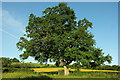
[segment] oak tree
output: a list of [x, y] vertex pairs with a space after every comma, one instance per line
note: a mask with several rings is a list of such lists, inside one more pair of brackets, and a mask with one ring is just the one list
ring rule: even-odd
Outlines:
[[103, 54], [102, 49], [98, 48], [95, 47], [95, 40], [92, 38], [94, 37], [92, 33], [88, 30], [88, 28], [91, 29], [92, 27], [92, 23], [85, 18], [81, 20], [77, 21], [76, 22], [76, 18], [74, 10], [67, 6], [67, 3], [59, 3], [59, 5], [54, 7], [49, 8], [51, 7], [46, 8], [43, 12], [43, 15], [40, 17], [35, 16], [34, 14], [31, 14], [30, 13], [28, 26], [26, 26], [26, 35], [25, 33], [23, 37], [20, 37], [20, 39], [18, 43], [17, 42], [17, 47], [19, 50], [23, 50], [23, 53], [19, 56], [23, 59], [27, 59], [29, 56], [34, 57], [34, 59], [41, 63], [47, 62], [49, 60], [52, 62], [56, 62], [56, 63], [58, 67], [60, 62], [64, 67], [64, 71], [65, 75], [68, 75], [69, 74], [69, 70], [67, 66], [68, 65], [73, 61], [81, 65], [87, 66], [89, 67], [98, 66], [102, 64], [107, 61], [107, 62], [111, 63], [112, 57], [108, 55], [104, 57], [104, 52]]

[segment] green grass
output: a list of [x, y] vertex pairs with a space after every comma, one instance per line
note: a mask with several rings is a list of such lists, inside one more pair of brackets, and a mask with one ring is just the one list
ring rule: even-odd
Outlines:
[[[33, 76], [39, 76], [35, 74], [36, 73], [31, 70], [27, 69], [17, 69], [11, 68], [9, 69], [7, 70], [9, 71], [4, 72], [2, 75], [3, 78], [23, 78]], [[12, 71], [12, 69], [13, 69], [13, 70]], [[28, 76], [28, 74], [29, 74], [29, 75]]]
[[82, 72], [78, 71], [80, 72], [74, 72], [69, 75], [69, 76], [73, 76], [77, 77], [81, 76], [81, 78], [118, 78], [118, 73], [116, 72], [117, 73], [105, 72]]
[[87, 72], [83, 73], [78, 73], [80, 74], [76, 73], [71, 73], [71, 74], [67, 76], [54, 74], [43, 73], [39, 74], [40, 73], [25, 72], [12, 72], [14, 73], [8, 72], [10, 73], [3, 73], [2, 78], [21, 78], [34, 77], [41, 77], [45, 78], [42, 76], [46, 76], [52, 78], [118, 78], [118, 75], [114, 73], [113, 74], [109, 73], [111, 74], [107, 73], [97, 73], [99, 72], [95, 73], [85, 73]]
[[99, 72], [79, 72], [81, 71], [75, 72], [70, 72], [70, 74], [66, 76], [62, 75], [58, 75], [58, 73], [56, 72], [45, 72], [47, 73], [41, 72], [43, 73], [39, 72], [41, 73], [30, 71], [32, 70], [23, 69], [25, 70], [21, 69], [23, 70], [19, 70], [14, 72], [6, 72], [2, 74], [2, 78], [32, 78], [30, 77], [35, 78], [118, 78], [118, 73], [113, 73]]

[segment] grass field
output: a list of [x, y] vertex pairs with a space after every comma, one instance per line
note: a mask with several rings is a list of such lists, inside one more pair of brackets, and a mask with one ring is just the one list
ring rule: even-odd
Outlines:
[[69, 72], [71, 73], [67, 76], [62, 75], [58, 75], [58, 71], [57, 73], [58, 70], [63, 70], [63, 68], [33, 68], [29, 70], [27, 70], [27, 71], [23, 69], [22, 71], [8, 72], [6, 72], [2, 74], [2, 78], [32, 78], [30, 77], [35, 78], [118, 78], [118, 73], [120, 73], [120, 72], [117, 72], [113, 71], [112, 73], [112, 70], [92, 70], [84, 69], [80, 69], [80, 71], [75, 71], [75, 69], [71, 69], [69, 70], [73, 72]]
[[21, 78], [34, 77], [43, 77], [44, 79], [44, 75], [46, 78], [46, 76], [52, 78], [118, 78], [118, 74], [116, 73], [110, 73], [96, 72], [81, 72], [69, 73], [71, 74], [67, 76], [54, 74], [52, 73], [36, 73], [28, 72], [30, 73], [26, 72], [15, 72], [11, 73], [3, 73], [2, 78]]

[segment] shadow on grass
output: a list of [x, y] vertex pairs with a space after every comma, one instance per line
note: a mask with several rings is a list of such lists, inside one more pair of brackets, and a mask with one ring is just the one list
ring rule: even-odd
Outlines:
[[58, 74], [58, 72], [40, 72], [40, 74], [43, 73], [45, 73], [49, 75], [50, 74], [51, 75]]
[[51, 80], [53, 79], [45, 75], [43, 75], [39, 77], [27, 77], [23, 79], [19, 79], [22, 80]]
[[120, 80], [117, 78], [51, 78], [47, 76], [44, 75], [43, 77], [43, 75], [38, 77], [35, 77], [31, 76], [33, 77], [20, 78], [4, 78], [1, 80]]
[[51, 80], [53, 79], [47, 76], [43, 75], [42, 76], [36, 77], [32, 76], [32, 77], [20, 78], [2, 78], [2, 80]]

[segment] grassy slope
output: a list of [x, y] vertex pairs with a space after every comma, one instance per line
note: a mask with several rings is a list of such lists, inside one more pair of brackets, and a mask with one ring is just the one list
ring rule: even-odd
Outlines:
[[[45, 77], [46, 79], [46, 77], [55, 78], [117, 78], [118, 76], [118, 75], [115, 71], [114, 73], [102, 72], [77, 72], [69, 73], [71, 74], [67, 76], [61, 75], [56, 74], [58, 73], [40, 73], [39, 72], [40, 71], [42, 70], [43, 71], [42, 72], [47, 71], [45, 72], [57, 71], [59, 71], [57, 70], [61, 68], [54, 68], [55, 70], [49, 68], [34, 68], [35, 70], [36, 72], [29, 71], [19, 71], [11, 72], [3, 73], [2, 76], [4, 78], [21, 78], [36, 77], [43, 77], [41, 78]], [[35, 63], [28, 63], [32, 66], [37, 67], [42, 67], [46, 65], [42, 65]], [[20, 63], [12, 63], [13, 67], [14, 66], [17, 64], [22, 64]], [[54, 65], [50, 65], [51, 67]], [[38, 74], [37, 72], [36, 74], [37, 70], [38, 71]], [[63, 69], [62, 67], [61, 69]], [[45, 69], [43, 70], [42, 69]]]
[[56, 74], [58, 73], [37, 73], [30, 71], [26, 72], [28, 71], [20, 71], [18, 72], [13, 72], [3, 73], [2, 76], [4, 78], [19, 78], [34, 77], [47, 77], [45, 76], [52, 78], [117, 78], [118, 76], [118, 74], [116, 73], [111, 73], [97, 72], [77, 72], [69, 73], [71, 74], [67, 76], [61, 75]]

